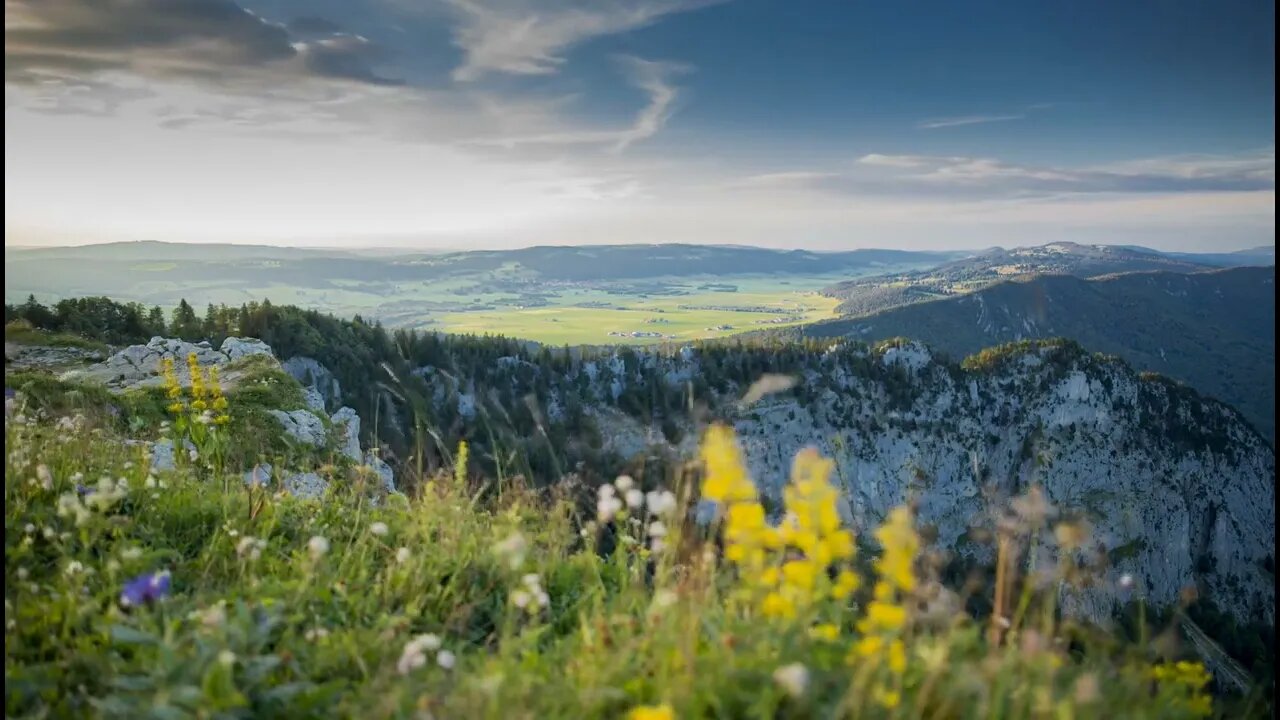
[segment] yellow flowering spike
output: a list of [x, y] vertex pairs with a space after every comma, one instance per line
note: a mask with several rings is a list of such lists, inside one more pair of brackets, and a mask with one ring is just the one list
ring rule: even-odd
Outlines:
[[866, 628], [865, 632], [880, 631], [897, 631], [905, 625], [907, 618], [907, 613], [905, 608], [899, 605], [874, 600], [868, 607], [866, 616], [862, 622], [862, 626]]
[[919, 539], [913, 528], [910, 511], [904, 507], [898, 507], [891, 511], [887, 520], [874, 534], [883, 548], [882, 556], [876, 561], [876, 567], [881, 579], [899, 590], [909, 592], [915, 588], [915, 579], [913, 566], [919, 547]]
[[756, 500], [755, 489], [749, 478], [732, 430], [722, 425], [715, 425], [707, 430], [701, 450], [701, 458], [705, 468], [705, 476], [702, 491], [703, 498], [723, 504]]
[[664, 704], [659, 705], [637, 706], [630, 711], [627, 716], [628, 720], [675, 720], [675, 714], [670, 705]]
[[905, 672], [907, 665], [907, 658], [904, 644], [902, 640], [894, 640], [888, 645], [887, 658], [887, 663], [891, 671], [895, 674], [900, 675]]
[[782, 574], [784, 582], [792, 587], [809, 590], [814, 587], [818, 574], [818, 568], [814, 562], [796, 560], [785, 563], [782, 567]]
[[459, 485], [465, 485], [467, 474], [467, 466], [469, 455], [468, 444], [464, 441], [459, 441], [455, 463], [455, 482]]
[[761, 611], [766, 617], [786, 619], [793, 619], [796, 615], [796, 607], [794, 602], [780, 593], [776, 592], [772, 592], [766, 595], [761, 606]]
[[855, 573], [849, 570], [841, 570], [837, 576], [831, 592], [834, 599], [840, 600], [844, 600], [848, 598], [857, 590], [860, 585], [860, 579]]

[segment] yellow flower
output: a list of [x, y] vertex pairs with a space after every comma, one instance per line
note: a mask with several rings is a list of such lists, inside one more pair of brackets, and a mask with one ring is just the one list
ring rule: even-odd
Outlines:
[[847, 570], [842, 570], [837, 576], [831, 592], [834, 599], [841, 600], [847, 599], [856, 591], [860, 584], [860, 579], [854, 572]]
[[867, 615], [859, 626], [867, 628], [863, 632], [882, 631], [897, 631], [905, 625], [907, 617], [906, 609], [901, 606], [878, 601], [874, 601], [868, 606]]
[[776, 592], [772, 592], [766, 595], [762, 604], [761, 610], [766, 617], [781, 618], [790, 619], [796, 617], [796, 607], [794, 602], [780, 593]]
[[627, 716], [628, 720], [675, 720], [675, 714], [670, 705], [666, 704], [657, 705], [639, 706], [632, 709]]
[[814, 627], [809, 630], [810, 637], [814, 639], [832, 642], [838, 639], [840, 632], [838, 625], [829, 624], [821, 624]]
[[882, 637], [875, 635], [870, 635], [862, 638], [854, 645], [854, 652], [857, 656], [865, 658], [876, 656], [879, 654], [884, 645], [884, 641]]
[[899, 706], [901, 702], [901, 695], [897, 691], [878, 688], [873, 693], [875, 698], [881, 705], [887, 709], [893, 709]]
[[888, 665], [891, 671], [895, 674], [901, 674], [906, 671], [907, 661], [904, 643], [900, 640], [893, 640], [888, 647]]
[[881, 579], [894, 585], [897, 589], [909, 592], [915, 587], [915, 579], [913, 568], [914, 560], [919, 548], [919, 539], [912, 526], [910, 511], [904, 507], [898, 507], [891, 511], [887, 521], [874, 533], [884, 551], [875, 564]]
[[805, 561], [789, 561], [782, 566], [782, 575], [785, 582], [789, 585], [807, 590], [814, 586], [817, 576], [817, 568], [814, 563]]
[[177, 414], [181, 413], [185, 410], [185, 406], [180, 402], [178, 403], [174, 403], [168, 406], [167, 409], [170, 413]]

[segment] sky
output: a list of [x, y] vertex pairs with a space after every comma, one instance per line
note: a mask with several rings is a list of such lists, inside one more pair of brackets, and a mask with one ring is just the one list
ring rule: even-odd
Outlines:
[[832, 250], [867, 247], [970, 249], [1061, 241], [1133, 244], [1183, 251], [1232, 250], [1274, 242], [1274, 3], [1269, 0], [1163, 0], [1159, 2], [939, 0], [198, 0], [5, 0], [5, 245], [71, 244], [124, 240], [460, 249], [541, 244], [695, 242]]

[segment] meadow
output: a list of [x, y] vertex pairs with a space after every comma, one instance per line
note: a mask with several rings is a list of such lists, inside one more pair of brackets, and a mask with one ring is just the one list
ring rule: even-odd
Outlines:
[[[299, 717], [428, 718], [1177, 718], [1262, 716], [1260, 704], [1211, 696], [1212, 679], [1203, 666], [1181, 653], [1174, 628], [1139, 625], [1132, 637], [1070, 621], [1056, 610], [1058, 593], [1088, 582], [1072, 559], [1088, 528], [1052, 521], [1034, 488], [1016, 504], [993, 541], [996, 576], [948, 590], [938, 556], [907, 506], [894, 509], [879, 527], [849, 527], [837, 515], [831, 463], [811, 451], [799, 454], [783, 499], [784, 520], [771, 519], [747, 473], [731, 429], [706, 427], [699, 455], [669, 478], [620, 478], [593, 488], [569, 478], [484, 477], [463, 443], [452, 450], [450, 468], [430, 475], [405, 466], [398, 494], [384, 495], [368, 470], [332, 457], [315, 459], [330, 491], [315, 501], [244, 481], [228, 456], [267, 452], [258, 433], [236, 432], [235, 415], [252, 411], [250, 394], [201, 395], [171, 389], [168, 419], [127, 423], [73, 393], [56, 410], [17, 394], [7, 399], [5, 497], [6, 717], [200, 718]], [[138, 436], [193, 443], [173, 471], [153, 471]], [[1020, 550], [1041, 543], [1058, 548], [1059, 565], [1026, 572]], [[691, 508], [701, 500], [719, 508], [709, 525], [692, 521]], [[983, 598], [993, 609], [985, 619], [965, 612], [967, 598]]]

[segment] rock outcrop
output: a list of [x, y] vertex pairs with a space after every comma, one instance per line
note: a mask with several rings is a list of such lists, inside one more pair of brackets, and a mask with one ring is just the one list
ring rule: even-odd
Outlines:
[[[123, 390], [162, 385], [161, 364], [164, 359], [172, 360], [180, 382], [185, 385], [190, 383], [187, 360], [193, 353], [202, 367], [221, 367], [235, 360], [254, 355], [273, 357], [270, 346], [260, 340], [231, 337], [226, 338], [219, 349], [215, 349], [206, 341], [194, 343], [172, 338], [153, 337], [147, 344], [125, 347], [98, 364], [64, 373], [63, 378], [100, 382], [112, 389]], [[220, 380], [225, 387], [233, 386], [238, 378], [237, 373], [222, 373]]]
[[303, 356], [296, 356], [285, 360], [282, 364], [282, 369], [296, 379], [305, 388], [313, 388], [323, 400], [324, 407], [333, 407], [339, 405], [342, 399], [342, 393], [340, 383], [329, 369], [315, 359]]
[[331, 416], [331, 422], [338, 431], [340, 439], [339, 449], [345, 456], [358, 463], [362, 461], [362, 452], [360, 446], [360, 419], [356, 411], [349, 407], [343, 406]]
[[323, 447], [327, 440], [327, 430], [322, 419], [310, 410], [303, 409], [288, 411], [272, 409], [267, 412], [280, 422], [287, 436], [297, 442], [306, 444], [318, 448]]

